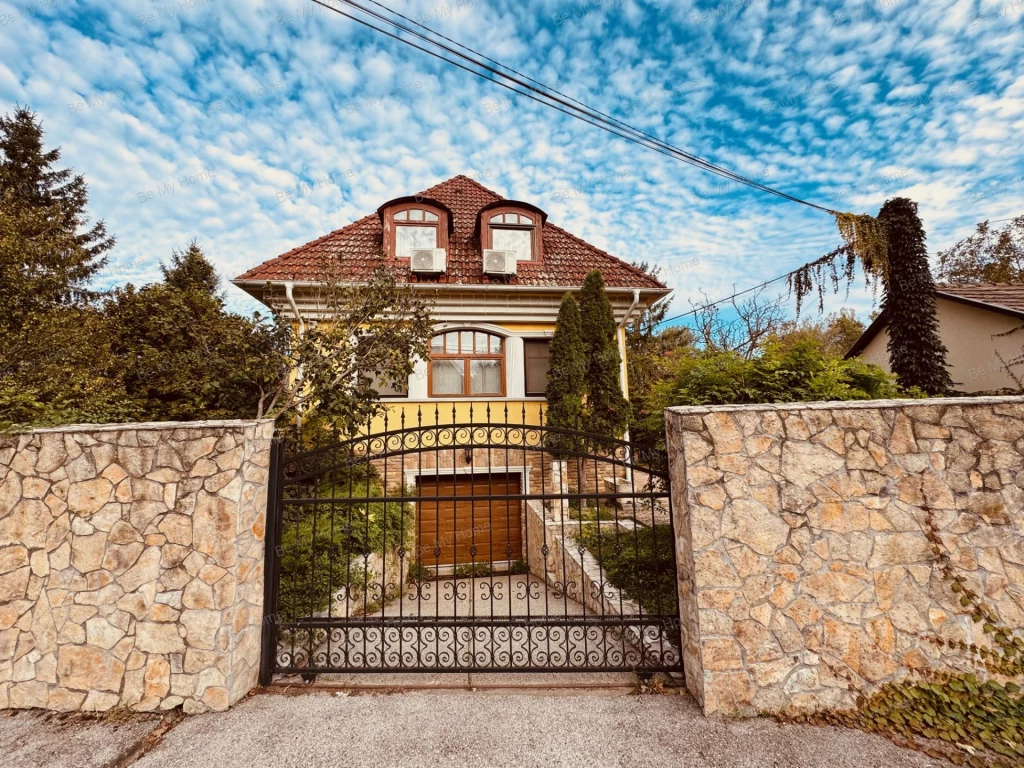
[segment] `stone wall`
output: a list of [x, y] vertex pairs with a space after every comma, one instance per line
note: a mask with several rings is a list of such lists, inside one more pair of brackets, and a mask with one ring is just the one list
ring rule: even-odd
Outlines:
[[967, 617], [940, 576], [925, 534], [929, 513], [954, 564], [1010, 628], [1024, 625], [1024, 397], [687, 408], [668, 409], [666, 418], [680, 577], [680, 597], [687, 685], [708, 713], [799, 711], [852, 706], [856, 691], [868, 691], [926, 668], [965, 669], [970, 662], [938, 649], [934, 637], [986, 642], [984, 634]]
[[226, 421], [72, 426], [0, 437], [0, 707], [100, 711], [118, 707], [146, 711], [183, 707], [186, 712], [227, 709], [257, 683], [263, 596], [263, 548], [272, 421]]

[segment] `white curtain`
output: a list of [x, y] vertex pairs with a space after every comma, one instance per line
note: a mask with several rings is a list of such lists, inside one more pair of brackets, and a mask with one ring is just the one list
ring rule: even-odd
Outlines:
[[432, 362], [432, 386], [434, 394], [448, 395], [457, 394], [464, 394], [464, 361], [456, 359], [439, 359]]
[[501, 360], [470, 360], [471, 394], [500, 394], [502, 389], [501, 382]]

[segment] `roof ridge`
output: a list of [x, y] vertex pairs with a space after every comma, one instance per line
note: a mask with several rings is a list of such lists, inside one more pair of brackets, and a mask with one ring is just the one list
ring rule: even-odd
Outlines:
[[471, 183], [481, 190], [501, 200], [507, 199], [505, 197], [477, 181], [477, 180], [463, 174], [457, 174], [457, 175], [436, 184], [418, 193], [417, 196], [427, 196], [427, 193], [433, 190], [444, 187], [458, 180], [464, 180]]

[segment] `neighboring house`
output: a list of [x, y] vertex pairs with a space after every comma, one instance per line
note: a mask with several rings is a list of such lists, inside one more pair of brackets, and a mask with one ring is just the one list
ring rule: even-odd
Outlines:
[[[388, 400], [388, 428], [506, 422], [531, 425], [540, 423], [548, 376], [548, 347], [563, 294], [578, 292], [587, 273], [598, 269], [603, 275], [615, 317], [623, 363], [621, 379], [625, 393], [625, 324], [644, 308], [668, 295], [670, 290], [651, 276], [548, 222], [546, 213], [532, 203], [505, 199], [461, 174], [417, 194], [398, 197], [382, 204], [375, 213], [249, 270], [232, 282], [274, 309], [314, 320], [312, 299], [323, 257], [330, 258], [332, 271], [351, 283], [363, 282], [380, 263], [394, 265], [403, 281], [431, 296], [436, 330], [429, 360], [418, 360], [406, 386], [379, 392]], [[520, 501], [509, 496], [573, 486], [603, 491], [597, 484], [616, 467], [589, 460], [577, 479], [566, 478], [564, 466], [527, 447], [529, 430], [438, 430], [409, 441], [452, 448], [390, 457], [382, 465], [392, 468], [384, 483], [390, 487], [396, 475], [427, 498], [437, 495], [488, 498], [484, 501], [419, 503], [420, 551], [429, 550], [437, 540], [440, 555], [429, 563], [438, 568], [468, 560], [460, 548], [490, 542], [481, 555], [493, 564], [519, 560], [527, 534]], [[478, 433], [486, 443], [504, 442], [504, 450], [479, 448]], [[472, 519], [498, 521], [483, 534]], [[445, 542], [436, 538], [435, 529], [453, 531]], [[385, 431], [381, 422], [371, 426], [374, 433]]]
[[[1024, 330], [1018, 331], [1024, 324], [1024, 285], [990, 284], [938, 284], [935, 289], [940, 336], [947, 349], [947, 363], [952, 378], [958, 390], [965, 392], [986, 392], [1007, 389], [1020, 390], [1024, 367], [1014, 366], [1007, 370], [1006, 363], [1024, 354]], [[846, 358], [857, 357], [891, 371], [887, 349], [889, 337], [883, 312], [871, 324], [848, 352]]]

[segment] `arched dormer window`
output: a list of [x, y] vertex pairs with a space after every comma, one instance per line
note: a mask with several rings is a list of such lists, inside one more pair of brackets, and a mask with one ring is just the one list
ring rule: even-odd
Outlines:
[[481, 214], [482, 243], [485, 249], [516, 251], [518, 261], [541, 261], [542, 249], [541, 230], [544, 218], [543, 212], [524, 204], [507, 204], [485, 209]]
[[383, 222], [385, 238], [385, 252], [396, 258], [410, 258], [414, 249], [448, 248], [448, 212], [428, 202], [411, 200], [386, 205], [383, 210]]
[[430, 397], [489, 396], [505, 396], [505, 346], [503, 337], [481, 331], [467, 330], [452, 330], [435, 335], [431, 341], [428, 381]]

